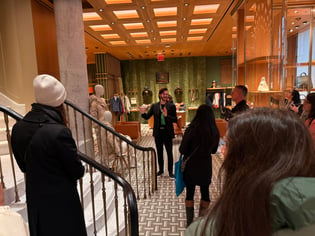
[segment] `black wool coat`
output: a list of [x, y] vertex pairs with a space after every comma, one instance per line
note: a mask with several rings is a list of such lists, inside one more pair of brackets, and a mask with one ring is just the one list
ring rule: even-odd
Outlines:
[[[169, 136], [169, 137], [174, 138], [175, 136], [173, 123], [177, 122], [176, 110], [176, 106], [172, 103], [166, 103], [167, 115], [167, 117], [165, 117], [165, 123], [167, 132]], [[145, 119], [149, 119], [153, 114], [154, 118], [153, 136], [155, 136], [158, 134], [160, 125], [161, 115], [160, 102], [152, 104], [148, 112], [141, 115]]]
[[26, 194], [28, 213], [29, 225], [31, 236], [68, 236], [72, 235], [80, 236], [87, 235], [85, 225], [84, 217], [77, 189], [76, 181], [84, 175], [84, 168], [77, 155], [77, 149], [70, 130], [62, 124], [62, 120], [60, 115], [54, 108], [38, 104], [33, 104], [32, 109], [25, 117], [13, 126], [11, 142], [14, 155], [19, 167], [26, 175]]
[[212, 160], [211, 153], [216, 153], [218, 147], [219, 139], [219, 134], [217, 134], [217, 137], [212, 140], [202, 140], [200, 133], [197, 129], [198, 128], [188, 127], [185, 131], [181, 144], [179, 148], [180, 153], [184, 155], [184, 159], [190, 156], [190, 158], [187, 162], [186, 167], [184, 173], [184, 180], [187, 185], [208, 185], [211, 183], [212, 173]]

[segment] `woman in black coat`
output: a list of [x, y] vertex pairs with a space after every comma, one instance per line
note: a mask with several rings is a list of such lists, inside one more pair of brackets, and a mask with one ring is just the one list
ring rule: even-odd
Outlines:
[[29, 226], [31, 236], [58, 236], [62, 235], [67, 236], [71, 235], [82, 236], [87, 235], [85, 225], [84, 217], [77, 189], [76, 181], [84, 175], [84, 168], [77, 155], [77, 149], [70, 130], [65, 125], [64, 111], [63, 104], [66, 95], [63, 85], [53, 77], [46, 75], [39, 75], [34, 80], [35, 98], [37, 103], [32, 104], [32, 110], [21, 120], [13, 126], [11, 142], [15, 158], [22, 172], [26, 173], [26, 194]]
[[196, 185], [200, 186], [201, 196], [199, 216], [204, 215], [210, 203], [209, 188], [212, 176], [212, 159], [211, 154], [216, 152], [219, 144], [219, 132], [215, 122], [214, 112], [210, 106], [204, 104], [199, 107], [194, 118], [188, 127], [185, 132], [179, 149], [180, 153], [184, 155], [184, 160], [189, 157], [184, 172], [184, 179], [186, 186], [186, 199], [185, 203], [186, 207], [187, 227], [193, 220], [194, 212], [194, 194]]

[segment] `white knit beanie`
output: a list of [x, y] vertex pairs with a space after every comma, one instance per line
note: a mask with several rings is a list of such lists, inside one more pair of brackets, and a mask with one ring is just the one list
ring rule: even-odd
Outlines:
[[42, 74], [35, 77], [34, 81], [33, 79], [34, 94], [36, 102], [45, 105], [56, 107], [60, 106], [65, 101], [66, 97], [66, 92], [64, 87], [62, 83], [52, 76], [46, 74]]

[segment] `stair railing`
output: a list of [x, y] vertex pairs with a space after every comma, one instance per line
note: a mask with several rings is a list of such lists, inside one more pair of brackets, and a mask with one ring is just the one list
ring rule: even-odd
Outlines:
[[[88, 235], [96, 235], [99, 233], [106, 235], [124, 235], [139, 236], [138, 212], [137, 205], [137, 199], [131, 185], [125, 179], [114, 172], [83, 153], [79, 151], [79, 157], [86, 167], [87, 171], [84, 176], [79, 182], [79, 191], [81, 202], [85, 217]], [[0, 180], [5, 191], [10, 191], [5, 183], [7, 179], [13, 179], [14, 200], [6, 198], [6, 204], [10, 205], [20, 201], [20, 197], [25, 193], [25, 181], [21, 180], [17, 181], [17, 173], [21, 175], [21, 171], [17, 167], [12, 151], [11, 144], [11, 128], [16, 121], [22, 119], [22, 116], [11, 109], [0, 105], [0, 110], [4, 116], [6, 137], [7, 137], [11, 167], [12, 171], [12, 178], [3, 174], [5, 172], [11, 172], [11, 171], [3, 171], [1, 163], [4, 161], [0, 157]], [[18, 187], [18, 185], [24, 185], [24, 189]]]

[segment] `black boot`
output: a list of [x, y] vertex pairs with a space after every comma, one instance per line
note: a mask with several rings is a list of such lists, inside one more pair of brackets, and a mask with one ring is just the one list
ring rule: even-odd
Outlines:
[[187, 227], [193, 222], [194, 214], [194, 201], [192, 200], [187, 200], [185, 201], [186, 211], [186, 215], [187, 223], [186, 227]]

